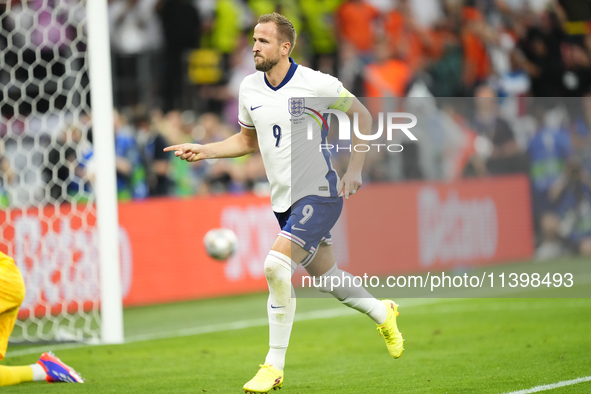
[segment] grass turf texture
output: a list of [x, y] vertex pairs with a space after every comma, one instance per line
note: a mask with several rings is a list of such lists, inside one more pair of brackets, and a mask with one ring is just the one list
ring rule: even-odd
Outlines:
[[[287, 357], [286, 379], [281, 394], [306, 393], [504, 393], [591, 375], [591, 299], [488, 299], [406, 300], [402, 299], [399, 326], [406, 340], [403, 356], [397, 360], [392, 359], [369, 318], [360, 314], [349, 314], [327, 319], [296, 321]], [[115, 346], [101, 346], [56, 350], [57, 355], [87, 378], [85, 385], [29, 383], [2, 389], [18, 393], [240, 393], [243, 384], [255, 374], [267, 351], [268, 328], [261, 326], [235, 330], [174, 338], [145, 341]], [[247, 296], [207, 300], [129, 309], [125, 310], [126, 338], [134, 336], [239, 320], [265, 318], [266, 293]], [[348, 310], [335, 301], [327, 299], [299, 299], [296, 317], [317, 310]], [[11, 356], [10, 350], [2, 365], [20, 365], [34, 363], [39, 354]], [[591, 393], [591, 381], [549, 391], [553, 393]], [[11, 350], [22, 353], [24, 348], [16, 345]]]

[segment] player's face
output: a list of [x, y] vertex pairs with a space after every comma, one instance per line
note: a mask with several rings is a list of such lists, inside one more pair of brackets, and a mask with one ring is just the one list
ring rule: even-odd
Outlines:
[[253, 48], [255, 67], [258, 71], [267, 72], [271, 70], [281, 59], [281, 46], [278, 39], [277, 28], [275, 23], [269, 22], [267, 23], [257, 24], [254, 29], [254, 43]]

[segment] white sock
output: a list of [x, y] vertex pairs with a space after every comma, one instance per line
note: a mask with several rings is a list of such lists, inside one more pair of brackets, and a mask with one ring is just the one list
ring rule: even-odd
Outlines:
[[31, 367], [33, 371], [33, 381], [45, 381], [47, 375], [45, 371], [41, 365], [37, 364], [32, 364]]
[[[385, 322], [387, 315], [387, 308], [383, 303], [375, 298], [362, 286], [358, 287], [353, 285], [353, 275], [345, 271], [339, 270], [336, 263], [331, 269], [319, 278], [316, 278], [316, 286], [318, 290], [325, 293], [329, 293], [339, 300], [344, 305], [368, 315], [376, 324], [381, 324]], [[332, 282], [331, 277], [336, 277]], [[320, 283], [317, 281], [321, 279]]]
[[297, 265], [287, 256], [275, 251], [271, 251], [265, 261], [265, 274], [267, 279], [269, 290], [269, 295], [267, 307], [269, 322], [269, 343], [270, 349], [265, 361], [266, 364], [271, 364], [276, 368], [280, 370], [284, 369], [286, 353], [293, 324], [295, 312], [296, 304], [295, 294], [291, 282], [292, 275]]

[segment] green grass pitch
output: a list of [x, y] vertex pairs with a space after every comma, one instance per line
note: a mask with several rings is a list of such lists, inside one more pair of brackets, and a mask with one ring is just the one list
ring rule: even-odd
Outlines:
[[[403, 356], [397, 360], [390, 358], [383, 341], [368, 317], [355, 313], [331, 299], [299, 299], [295, 323], [287, 358], [284, 387], [279, 393], [505, 393], [591, 375], [591, 299], [400, 299], [399, 326], [406, 340]], [[266, 294], [205, 300], [147, 307], [125, 309], [126, 339], [134, 342], [116, 346], [81, 347], [68, 349], [51, 346], [28, 348], [17, 346], [11, 348], [2, 365], [20, 365], [34, 363], [40, 352], [54, 348], [57, 355], [87, 378], [85, 385], [30, 383], [4, 388], [2, 392], [21, 393], [242, 393], [241, 386], [255, 374], [267, 351], [268, 330], [264, 323], [266, 319]], [[591, 393], [591, 381], [548, 391], [552, 393]], [[181, 336], [147, 340], [153, 336]]]

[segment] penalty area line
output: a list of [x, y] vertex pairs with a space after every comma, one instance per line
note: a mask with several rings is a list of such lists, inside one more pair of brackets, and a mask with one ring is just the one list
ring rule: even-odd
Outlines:
[[551, 384], [536, 386], [532, 388], [516, 391], [511, 392], [505, 394], [527, 394], [556, 389], [561, 387], [573, 385], [577, 384], [591, 381], [591, 375], [586, 377], [582, 377], [566, 381], [563, 381]]

